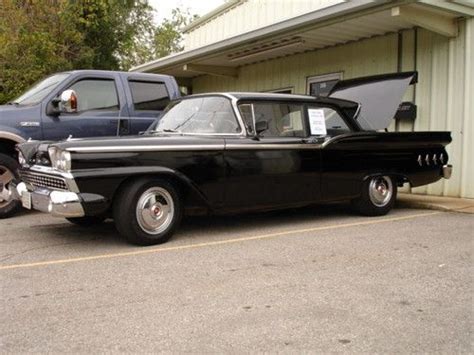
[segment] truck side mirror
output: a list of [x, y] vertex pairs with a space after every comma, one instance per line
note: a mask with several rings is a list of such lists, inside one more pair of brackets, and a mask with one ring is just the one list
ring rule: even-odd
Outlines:
[[59, 116], [62, 112], [69, 113], [77, 113], [77, 104], [78, 102], [77, 95], [74, 90], [65, 90], [61, 95], [55, 98], [47, 105], [47, 109], [46, 114], [50, 116]]
[[63, 91], [60, 97], [61, 110], [62, 112], [71, 113], [75, 113], [77, 112], [78, 102], [77, 95], [75, 91], [70, 89]]

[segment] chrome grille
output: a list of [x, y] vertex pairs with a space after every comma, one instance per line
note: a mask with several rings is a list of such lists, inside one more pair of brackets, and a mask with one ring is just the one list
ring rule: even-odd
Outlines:
[[67, 185], [64, 179], [60, 177], [58, 177], [42, 174], [37, 173], [29, 171], [21, 171], [20, 174], [21, 180], [32, 185], [36, 187], [43, 187], [58, 190], [68, 190]]

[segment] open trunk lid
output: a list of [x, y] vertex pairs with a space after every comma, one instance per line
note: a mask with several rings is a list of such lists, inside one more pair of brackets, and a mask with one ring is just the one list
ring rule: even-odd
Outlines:
[[396, 73], [379, 75], [338, 81], [329, 93], [327, 97], [343, 99], [356, 102], [361, 105], [357, 120], [363, 130], [382, 130], [387, 128], [394, 117], [406, 91], [409, 85], [417, 83], [417, 72], [403, 72], [401, 73]]

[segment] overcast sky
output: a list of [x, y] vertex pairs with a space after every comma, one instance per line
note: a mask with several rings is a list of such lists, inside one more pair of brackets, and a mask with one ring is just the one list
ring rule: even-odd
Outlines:
[[171, 10], [178, 7], [183, 10], [189, 9], [191, 14], [197, 14], [201, 16], [211, 11], [217, 7], [224, 3], [224, 0], [149, 0], [149, 4], [155, 8], [156, 12], [155, 18], [157, 23], [159, 23], [165, 18], [171, 18]]

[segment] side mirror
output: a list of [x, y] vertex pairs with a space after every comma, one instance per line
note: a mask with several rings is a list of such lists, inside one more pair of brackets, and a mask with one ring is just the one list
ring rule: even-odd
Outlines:
[[61, 95], [60, 97], [61, 111], [68, 113], [76, 113], [77, 111], [78, 102], [77, 95], [74, 90], [65, 90]]
[[257, 137], [261, 133], [267, 130], [268, 130], [269, 126], [267, 121], [262, 120], [255, 123], [255, 130]]

